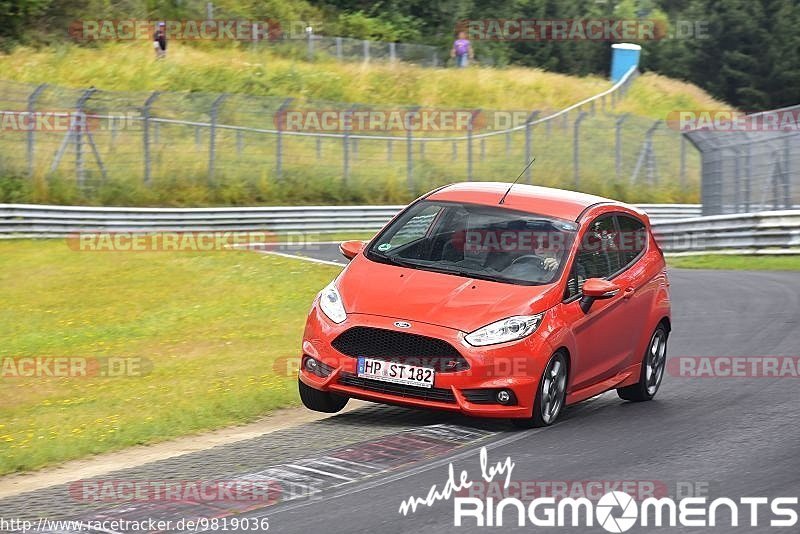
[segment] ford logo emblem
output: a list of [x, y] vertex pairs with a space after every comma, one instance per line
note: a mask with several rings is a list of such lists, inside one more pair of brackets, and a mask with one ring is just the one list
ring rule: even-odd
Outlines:
[[411, 324], [407, 322], [402, 321], [398, 321], [394, 323], [394, 327], [395, 326], [399, 328], [404, 328], [404, 329], [412, 327], [411, 326]]

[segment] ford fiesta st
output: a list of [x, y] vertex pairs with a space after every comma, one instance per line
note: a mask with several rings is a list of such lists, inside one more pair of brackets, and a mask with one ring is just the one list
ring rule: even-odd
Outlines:
[[562, 408], [615, 388], [623, 400], [644, 401], [654, 398], [664, 374], [670, 322], [669, 285], [663, 255], [653, 237], [647, 215], [635, 207], [596, 196], [548, 188], [500, 183], [463, 183], [444, 186], [416, 200], [393, 219], [368, 243], [347, 241], [339, 249], [351, 261], [339, 276], [319, 293], [309, 313], [303, 339], [299, 379], [300, 398], [308, 409], [330, 413], [340, 411], [350, 398], [414, 407], [456, 411], [473, 416], [510, 418], [520, 426], [546, 426], [555, 422]]

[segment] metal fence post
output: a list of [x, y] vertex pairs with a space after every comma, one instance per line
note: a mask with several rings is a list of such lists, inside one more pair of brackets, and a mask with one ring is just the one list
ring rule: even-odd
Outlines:
[[581, 111], [575, 121], [573, 129], [573, 157], [574, 179], [574, 186], [577, 190], [580, 185], [580, 172], [579, 168], [580, 152], [579, 134], [580, 130], [580, 124], [588, 113]]
[[751, 156], [751, 145], [747, 144], [745, 151], [745, 161], [746, 175], [744, 185], [744, 212], [750, 212], [751, 194], [752, 167]]
[[416, 115], [419, 109], [418, 106], [410, 110], [405, 119], [406, 138], [407, 182], [407, 186], [410, 192], [414, 190], [413, 169], [413, 148], [412, 146], [413, 138], [412, 134], [413, 130], [409, 121], [413, 118], [416, 119]]
[[276, 112], [277, 117], [276, 126], [276, 167], [275, 169], [276, 173], [276, 179], [278, 180], [282, 179], [283, 173], [283, 138], [282, 133], [284, 125], [284, 114], [286, 109], [294, 99], [292, 97], [284, 100]]
[[350, 163], [349, 159], [350, 143], [350, 132], [352, 128], [352, 117], [353, 109], [351, 108], [346, 111], [343, 117], [344, 121], [344, 131], [342, 139], [343, 143], [342, 147], [343, 151], [343, 181], [346, 186], [349, 179], [350, 173]]
[[654, 150], [653, 145], [653, 135], [655, 131], [661, 123], [661, 120], [657, 120], [647, 131], [645, 135], [645, 139], [642, 150], [641, 150], [633, 173], [631, 179], [631, 183], [635, 183], [636, 180], [643, 164], [646, 165], [646, 169], [648, 174], [648, 180], [652, 183], [658, 183], [658, 175], [656, 167]]
[[474, 120], [476, 115], [480, 113], [480, 108], [472, 112], [469, 119], [467, 130], [467, 180], [472, 182], [473, 176], [473, 136]]
[[741, 167], [739, 150], [731, 146], [731, 150], [734, 154], [734, 213], [739, 213], [741, 204]]
[[615, 121], [615, 174], [617, 179], [621, 178], [622, 158], [622, 146], [621, 131], [623, 123], [628, 117], [628, 114], [624, 114]]
[[397, 59], [396, 54], [396, 43], [394, 42], [390, 42], [389, 45], [390, 62], [395, 63]]
[[335, 40], [336, 56], [338, 61], [342, 61], [343, 57], [342, 37], [336, 37]]
[[684, 135], [681, 135], [680, 148], [680, 160], [679, 179], [679, 183], [681, 190], [685, 189], [686, 183], [686, 139]]
[[[28, 175], [32, 176], [34, 171], [35, 155], [35, 128], [30, 128], [27, 134], [27, 148], [28, 170]], [[27, 106], [30, 117], [33, 118], [35, 111], [35, 105], [38, 98], [45, 88], [46, 88], [47, 84], [41, 84], [29, 95]]]
[[370, 43], [367, 39], [362, 41], [362, 46], [364, 62], [367, 63], [370, 61]]
[[85, 180], [85, 173], [83, 155], [83, 132], [85, 131], [91, 147], [97, 161], [105, 177], [105, 173], [99, 155], [87, 127], [85, 108], [86, 103], [97, 90], [92, 87], [84, 92], [77, 102], [76, 108], [75, 121], [70, 120], [70, 129], [74, 132], [76, 148], [76, 176], [79, 187], [83, 187]]
[[782, 184], [784, 203], [784, 209], [792, 209], [792, 200], [790, 187], [791, 175], [791, 160], [790, 141], [790, 137], [787, 136], [784, 140], [784, 145], [783, 149], [784, 153], [783, 157], [784, 161], [783, 170]]
[[[533, 143], [532, 134], [532, 122], [536, 120], [541, 111], [535, 110], [527, 118], [525, 126], [525, 162], [526, 166], [531, 160], [532, 156], [532, 141]], [[531, 166], [527, 166], [525, 171], [526, 181], [527, 183], [531, 183], [532, 175]]]
[[215, 100], [212, 105], [210, 112], [210, 122], [209, 145], [208, 177], [209, 182], [213, 181], [215, 170], [215, 154], [216, 126], [218, 118], [218, 112], [221, 105], [228, 96], [225, 94], [220, 94]]
[[151, 181], [151, 168], [150, 145], [149, 137], [150, 117], [150, 113], [152, 105], [159, 96], [159, 92], [155, 91], [146, 100], [142, 109], [143, 125], [143, 143], [144, 165], [144, 177], [143, 181], [145, 185], [149, 185]]

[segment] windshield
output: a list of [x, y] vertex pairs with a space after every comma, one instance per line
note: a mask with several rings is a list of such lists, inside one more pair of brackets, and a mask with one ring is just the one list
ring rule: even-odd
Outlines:
[[528, 285], [542, 285], [554, 282], [560, 273], [577, 229], [577, 223], [500, 207], [448, 202], [420, 201], [412, 206], [375, 238], [367, 252], [367, 257], [376, 261], [467, 277]]

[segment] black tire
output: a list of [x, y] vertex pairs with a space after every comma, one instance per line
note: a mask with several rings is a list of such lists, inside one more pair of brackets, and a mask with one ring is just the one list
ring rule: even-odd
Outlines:
[[[568, 370], [567, 358], [563, 352], [559, 351], [552, 355], [540, 379], [535, 398], [532, 417], [521, 419], [512, 419], [512, 424], [519, 428], [536, 428], [549, 426], [556, 422], [558, 416], [565, 405]], [[549, 402], [543, 404], [542, 400], [545, 389], [548, 389]], [[549, 403], [554, 401], [555, 405]]]
[[305, 407], [311, 410], [326, 413], [335, 413], [340, 411], [348, 404], [349, 397], [338, 395], [333, 393], [325, 392], [315, 389], [298, 380], [298, 385], [300, 397]]
[[666, 356], [668, 332], [663, 324], [659, 324], [653, 334], [643, 357], [641, 372], [638, 383], [617, 390], [618, 395], [621, 399], [634, 402], [642, 402], [652, 400], [658, 391], [663, 377], [666, 365]]

